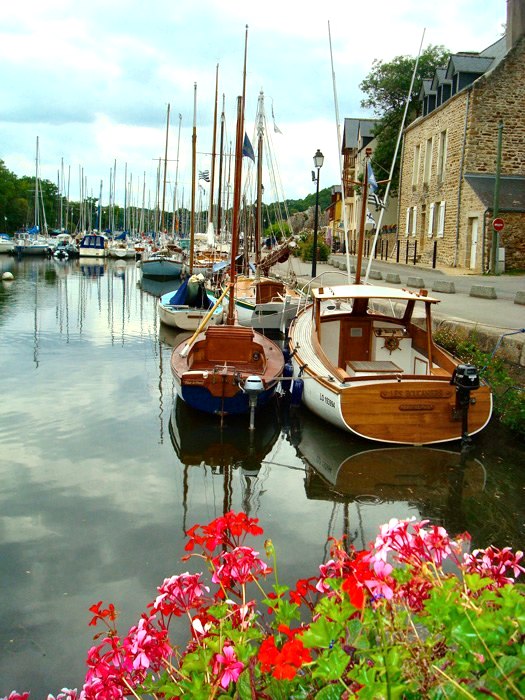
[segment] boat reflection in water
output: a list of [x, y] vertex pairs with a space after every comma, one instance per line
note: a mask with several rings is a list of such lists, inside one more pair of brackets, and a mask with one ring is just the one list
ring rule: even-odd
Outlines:
[[250, 431], [243, 416], [228, 416], [221, 429], [219, 422], [203, 419], [202, 413], [194, 409], [177, 397], [174, 402], [169, 427], [171, 439], [175, 452], [183, 467], [183, 509], [185, 522], [187, 513], [189, 482], [189, 472], [194, 468], [204, 469], [211, 478], [221, 477], [223, 490], [222, 514], [232, 509], [233, 483], [234, 475], [238, 475], [242, 499], [241, 507], [244, 512], [250, 514], [259, 495], [259, 475], [265, 459], [275, 444], [281, 431], [277, 402], [273, 411], [271, 407], [257, 415], [256, 429]]
[[[297, 422], [292, 420], [289, 438], [306, 467], [305, 487], [307, 498], [326, 500], [337, 503], [356, 504], [362, 515], [363, 506], [376, 507], [377, 522], [392, 517], [402, 518], [414, 515], [419, 518], [429, 518], [434, 524], [442, 524], [452, 535], [468, 529], [468, 513], [471, 506], [475, 509], [486, 482], [485, 466], [467, 451], [427, 447], [409, 446], [387, 447], [377, 442], [377, 449], [366, 443], [349, 439], [336, 429], [324, 424], [310, 414], [302, 411]], [[366, 509], [367, 517], [376, 520], [372, 510]], [[395, 513], [391, 507], [396, 504]]]

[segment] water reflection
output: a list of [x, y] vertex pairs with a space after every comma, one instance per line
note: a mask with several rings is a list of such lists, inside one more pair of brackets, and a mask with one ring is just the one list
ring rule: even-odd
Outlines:
[[259, 508], [257, 501], [261, 495], [261, 483], [260, 474], [263, 463], [278, 439], [281, 430], [277, 401], [257, 416], [256, 430], [250, 432], [244, 417], [231, 416], [226, 419], [222, 428], [218, 421], [210, 421], [208, 417], [202, 415], [177, 398], [174, 403], [170, 421], [170, 437], [175, 452], [183, 467], [183, 491], [182, 495], [183, 515], [183, 530], [187, 530], [189, 479], [189, 469], [199, 468], [208, 473], [211, 478], [219, 478], [222, 484], [222, 514], [232, 509], [233, 481], [235, 471], [239, 476], [242, 508], [248, 515]]
[[291, 411], [284, 400], [257, 415], [255, 433], [250, 435], [246, 420], [227, 420], [222, 432], [219, 423], [176, 403], [170, 360], [172, 349], [188, 336], [159, 324], [156, 295], [140, 286], [135, 261], [103, 261], [93, 275], [77, 260], [65, 261], [0, 258], [1, 269], [13, 272], [14, 282], [0, 284], [0, 375], [3, 381], [0, 408], [0, 581], [0, 698], [15, 688], [30, 690], [34, 699], [65, 686], [80, 686], [85, 670], [83, 658], [93, 639], [87, 624], [89, 606], [98, 600], [113, 601], [122, 613], [122, 628], [136, 621], [164, 577], [187, 569], [179, 566], [185, 543], [183, 531], [197, 522], [206, 523], [229, 508], [247, 511], [258, 518], [278, 551], [280, 580], [291, 585], [299, 576], [314, 575], [325, 553], [326, 535], [338, 537], [347, 531], [359, 547], [374, 538], [380, 525], [393, 517], [428, 517], [455, 532], [466, 529], [473, 534], [473, 545], [523, 546], [524, 500], [523, 447], [496, 424], [484, 431], [466, 456], [452, 450], [387, 449], [356, 441], [303, 411]]

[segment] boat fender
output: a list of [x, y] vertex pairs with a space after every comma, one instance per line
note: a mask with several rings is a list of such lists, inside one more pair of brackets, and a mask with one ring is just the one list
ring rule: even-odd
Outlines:
[[291, 392], [292, 384], [293, 370], [293, 366], [291, 362], [285, 362], [283, 370], [283, 380], [281, 381], [281, 385], [284, 392], [289, 393]]
[[291, 358], [291, 354], [289, 349], [288, 348], [284, 348], [283, 350], [283, 354], [285, 362], [286, 363], [290, 362]]
[[300, 379], [301, 378], [297, 378], [293, 380], [293, 384], [291, 394], [291, 406], [299, 406], [302, 400], [303, 393], [304, 387], [304, 380]]

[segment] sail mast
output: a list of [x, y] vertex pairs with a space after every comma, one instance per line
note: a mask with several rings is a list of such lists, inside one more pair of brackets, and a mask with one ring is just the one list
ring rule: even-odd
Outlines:
[[225, 97], [223, 93], [223, 98], [221, 118], [220, 140], [219, 153], [219, 173], [218, 186], [217, 209], [217, 230], [219, 238], [222, 244], [221, 226], [222, 212], [222, 186], [223, 164], [224, 152], [223, 154], [224, 140], [225, 116]]
[[342, 160], [342, 143], [340, 129], [340, 123], [338, 102], [334, 67], [333, 64], [333, 58], [330, 27], [330, 22], [328, 22], [328, 27], [332, 75], [332, 79], [334, 98], [334, 106], [335, 110], [336, 126], [338, 145], [338, 154], [341, 179], [341, 192], [345, 246], [348, 281], [350, 283], [351, 266], [350, 262], [348, 232], [348, 228], [344, 174], [344, 170]]
[[257, 199], [256, 210], [255, 233], [255, 259], [256, 279], [260, 278], [261, 241], [262, 225], [262, 172], [263, 150], [264, 122], [264, 97], [262, 89], [259, 94], [258, 105], [258, 117], [257, 124], [258, 140], [257, 163]]
[[215, 177], [216, 149], [217, 124], [218, 104], [218, 80], [219, 64], [217, 64], [216, 69], [215, 99], [214, 114], [213, 129], [212, 152], [211, 171], [210, 192], [208, 212], [208, 234], [211, 227], [213, 233], [213, 201]]
[[165, 201], [166, 188], [167, 170], [167, 164], [168, 142], [169, 130], [170, 108], [170, 103], [168, 103], [167, 108], [166, 128], [165, 143], [164, 167], [163, 188], [162, 202], [161, 219], [161, 232], [164, 232]]
[[193, 121], [192, 144], [192, 179], [191, 202], [190, 225], [190, 246], [189, 269], [189, 274], [193, 274], [194, 250], [195, 220], [196, 170], [196, 143], [197, 139], [196, 128], [197, 89], [197, 83], [194, 83], [194, 108]]
[[378, 237], [387, 203], [398, 151], [403, 131], [411, 96], [423, 44], [425, 33], [424, 28], [418, 54], [416, 60], [406, 101], [404, 112], [397, 139], [394, 154], [392, 159], [390, 171], [382, 206], [376, 227], [376, 231], [370, 253], [365, 276], [365, 283], [367, 282], [375, 252]]
[[228, 313], [226, 323], [228, 325], [234, 325], [235, 295], [234, 293], [236, 272], [235, 265], [236, 261], [239, 231], [239, 219], [241, 199], [242, 160], [243, 156], [242, 151], [244, 127], [244, 112], [246, 77], [248, 27], [246, 24], [243, 76], [243, 87], [242, 96], [238, 97], [237, 114], [236, 144], [235, 151], [234, 185], [233, 200], [232, 225], [231, 253], [230, 272], [230, 287]]

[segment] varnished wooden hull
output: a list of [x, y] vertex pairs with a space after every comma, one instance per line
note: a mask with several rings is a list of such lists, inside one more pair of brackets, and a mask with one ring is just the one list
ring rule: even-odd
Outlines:
[[[309, 377], [306, 369], [303, 402], [312, 412], [331, 423], [360, 437], [395, 444], [429, 444], [447, 442], [462, 439], [462, 413], [456, 409], [456, 388], [446, 381], [427, 380], [423, 378], [415, 380], [382, 380], [350, 383], [341, 388], [332, 388], [329, 383], [319, 382], [313, 377]], [[476, 402], [468, 408], [468, 431], [471, 436], [483, 429], [490, 419], [492, 408], [492, 398], [488, 387], [483, 386], [471, 395]]]

